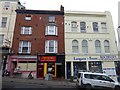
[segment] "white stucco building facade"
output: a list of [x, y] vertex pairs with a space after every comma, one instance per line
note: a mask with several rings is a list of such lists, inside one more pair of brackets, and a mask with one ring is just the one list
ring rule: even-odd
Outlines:
[[72, 76], [74, 76], [75, 79], [77, 76], [77, 74], [79, 70], [84, 70], [96, 72], [104, 72], [114, 78], [116, 75], [116, 71], [115, 67], [118, 61], [118, 57], [117, 44], [115, 36], [115, 34], [113, 26], [112, 17], [109, 11], [101, 12], [89, 12], [71, 11], [65, 11], [65, 52], [66, 55], [65, 60], [65, 75], [66, 79], [68, 79]]
[[2, 45], [2, 47], [11, 47], [12, 43], [13, 35], [14, 27], [16, 18], [16, 14], [15, 10], [18, 9], [24, 9], [25, 7], [20, 4], [19, 0], [0, 0], [0, 33]]

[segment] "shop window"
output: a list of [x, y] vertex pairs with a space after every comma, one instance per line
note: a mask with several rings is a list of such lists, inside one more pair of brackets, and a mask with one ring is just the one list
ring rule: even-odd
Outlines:
[[57, 35], [58, 33], [58, 27], [53, 25], [50, 25], [46, 27], [46, 30], [45, 35]]
[[84, 53], [88, 53], [88, 44], [87, 40], [83, 40], [82, 43], [82, 52]]
[[89, 63], [89, 70], [92, 72], [102, 72], [102, 63], [99, 61], [92, 61], [90, 62]]
[[55, 75], [55, 63], [48, 63], [47, 73], [49, 73]]
[[105, 53], [110, 53], [110, 49], [109, 42], [110, 41], [106, 40], [104, 42], [104, 47]]
[[98, 32], [98, 22], [93, 22], [93, 30], [94, 32]]
[[20, 65], [20, 71], [27, 71], [27, 61], [20, 61], [18, 64], [19, 67]]
[[22, 27], [21, 28], [21, 34], [29, 35], [32, 34], [32, 27], [30, 26], [26, 26], [28, 27], [24, 26]]
[[71, 21], [71, 30], [72, 32], [76, 32], [77, 30], [77, 22], [73, 21], [72, 23]]
[[97, 40], [96, 39], [95, 44], [96, 53], [101, 53], [101, 45], [99, 40]]
[[45, 43], [45, 52], [48, 53], [57, 53], [58, 45], [57, 46], [57, 41], [55, 40], [47, 40]]
[[34, 61], [19, 61], [18, 66], [20, 66], [20, 71], [35, 71], [36, 69], [36, 62]]
[[31, 42], [27, 41], [23, 41], [19, 42], [19, 53], [28, 54], [32, 53], [31, 52]]
[[1, 27], [5, 28], [7, 23], [7, 17], [2, 17]]
[[82, 33], [85, 33], [86, 31], [86, 23], [84, 22], [80, 22], [80, 29]]
[[28, 66], [27, 70], [30, 71], [35, 71], [36, 69], [36, 62], [30, 61], [32, 62], [28, 61]]
[[78, 53], [78, 49], [79, 51], [78, 46], [78, 41], [77, 40], [73, 40], [72, 43], [72, 52], [74, 53]]

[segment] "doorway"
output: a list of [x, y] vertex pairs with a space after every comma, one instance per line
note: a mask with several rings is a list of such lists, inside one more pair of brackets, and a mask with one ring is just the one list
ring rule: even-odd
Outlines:
[[58, 78], [62, 78], [63, 73], [62, 66], [63, 65], [57, 65], [56, 69], [57, 67], [57, 75], [56, 73], [57, 77]]
[[38, 78], [43, 78], [44, 76], [44, 63], [39, 63], [38, 66]]

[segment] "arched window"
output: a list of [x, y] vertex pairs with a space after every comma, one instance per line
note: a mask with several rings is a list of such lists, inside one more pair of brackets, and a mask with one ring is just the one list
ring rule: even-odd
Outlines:
[[71, 30], [72, 32], [76, 32], [77, 30], [77, 22], [73, 21], [71, 23]]
[[88, 44], [87, 40], [83, 40], [82, 43], [82, 52], [84, 53], [88, 53]]
[[78, 41], [77, 40], [73, 40], [72, 43], [72, 52], [74, 53], [78, 53]]
[[109, 42], [110, 41], [106, 40], [104, 42], [104, 47], [105, 53], [110, 53], [110, 49]]
[[101, 44], [99, 40], [97, 40], [96, 39], [95, 44], [96, 53], [101, 53]]

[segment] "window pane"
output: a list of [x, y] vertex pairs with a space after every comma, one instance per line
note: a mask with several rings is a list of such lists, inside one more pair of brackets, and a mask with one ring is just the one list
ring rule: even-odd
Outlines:
[[31, 70], [29, 71], [34, 70], [35, 72], [36, 68], [36, 62], [28, 62], [28, 70]]
[[101, 28], [103, 32], [107, 32], [107, 27], [105, 22], [102, 22], [101, 24]]
[[21, 27], [21, 34], [32, 34], [32, 27]]
[[55, 17], [53, 16], [49, 16], [49, 22], [55, 22]]
[[98, 32], [98, 23], [97, 22], [93, 22], [93, 30], [94, 32]]
[[83, 40], [82, 43], [82, 52], [84, 53], [88, 53], [88, 44], [86, 40]]
[[57, 35], [57, 27], [52, 25], [51, 26], [47, 26], [46, 31], [46, 35]]
[[74, 53], [78, 53], [78, 41], [77, 40], [73, 40], [72, 45], [72, 52]]
[[77, 22], [71, 22], [71, 31], [77, 31]]
[[110, 50], [109, 41], [105, 40], [104, 43], [105, 54], [106, 53], [110, 53]]
[[97, 40], [95, 42], [96, 53], [101, 53], [101, 47], [100, 42], [101, 41]]
[[49, 41], [49, 52], [54, 52], [54, 41]]
[[80, 26], [81, 32], [86, 32], [86, 23], [84, 22], [80, 22]]
[[31, 51], [31, 43], [27, 41], [23, 41], [19, 43], [19, 53], [30, 53]]
[[2, 17], [1, 27], [6, 27], [7, 19], [7, 17]]

